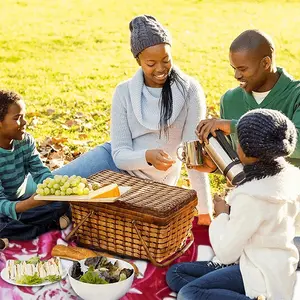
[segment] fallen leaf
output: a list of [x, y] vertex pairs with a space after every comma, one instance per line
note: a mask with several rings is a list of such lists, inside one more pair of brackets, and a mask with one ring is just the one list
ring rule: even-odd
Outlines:
[[48, 137], [40, 144], [40, 147], [45, 147], [51, 144], [52, 142], [51, 143], [52, 138]]
[[75, 116], [73, 117], [77, 118], [81, 118], [85, 116], [84, 115], [82, 112], [76, 112]]
[[53, 159], [63, 159], [65, 155], [63, 151], [56, 151], [58, 152], [53, 152], [49, 154], [48, 158], [50, 159], [48, 160]]
[[64, 160], [62, 159], [51, 159], [49, 162], [49, 167], [51, 170], [62, 167], [64, 164]]
[[48, 110], [47, 108], [47, 112], [46, 110], [47, 115], [52, 115], [55, 111], [55, 109], [49, 108]]
[[65, 123], [66, 126], [71, 127], [75, 125], [77, 125], [77, 124], [76, 120], [67, 120]]
[[88, 135], [83, 133], [81, 135], [80, 133], [78, 137], [81, 139], [87, 139], [88, 137]]
[[82, 146], [86, 146], [87, 144], [87, 142], [86, 141], [74, 140], [72, 141], [73, 145]]
[[41, 115], [40, 111], [35, 111], [33, 112], [26, 112], [26, 116], [29, 118], [31, 118], [35, 116], [37, 116], [37, 117], [41, 116]]
[[54, 144], [67, 143], [68, 142], [68, 138], [64, 137], [57, 138], [53, 137], [52, 136], [52, 141]]

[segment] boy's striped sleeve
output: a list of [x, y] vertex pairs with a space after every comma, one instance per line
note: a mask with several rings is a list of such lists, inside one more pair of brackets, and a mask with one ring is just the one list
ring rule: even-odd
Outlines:
[[41, 160], [39, 152], [37, 151], [33, 137], [29, 136], [29, 147], [28, 152], [29, 150], [29, 155], [28, 162], [29, 172], [32, 176], [36, 184], [42, 183], [44, 179], [48, 178], [49, 177], [53, 177], [52, 173], [51, 172], [48, 167], [45, 166]]
[[0, 181], [0, 213], [9, 217], [16, 220], [17, 218], [15, 207], [18, 202], [19, 201], [12, 201], [8, 200], [4, 192], [4, 188], [3, 188], [1, 180]]

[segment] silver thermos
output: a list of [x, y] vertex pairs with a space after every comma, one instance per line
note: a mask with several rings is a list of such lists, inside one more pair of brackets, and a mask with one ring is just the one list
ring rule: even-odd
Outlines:
[[243, 170], [243, 166], [240, 161], [236, 153], [231, 146], [226, 136], [221, 132], [223, 131], [218, 130], [215, 137], [210, 134], [208, 137], [209, 143], [204, 146], [204, 148], [207, 153], [214, 162], [225, 177], [234, 185], [241, 183], [245, 179], [245, 175]]

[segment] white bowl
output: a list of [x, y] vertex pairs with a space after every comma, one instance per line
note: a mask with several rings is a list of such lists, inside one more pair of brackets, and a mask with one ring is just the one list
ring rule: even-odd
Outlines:
[[[124, 296], [129, 290], [133, 282], [134, 278], [134, 272], [130, 277], [125, 280], [119, 282], [106, 284], [95, 284], [85, 283], [75, 279], [71, 275], [72, 265], [68, 271], [68, 275], [71, 285], [73, 289], [79, 296], [85, 300], [105, 299], [106, 300], [117, 300]], [[109, 262], [115, 263], [113, 262], [118, 261], [120, 268], [126, 268], [134, 270], [131, 264], [121, 259], [107, 258]], [[88, 267], [84, 265], [85, 259], [80, 261], [81, 266], [82, 271], [87, 271]]]

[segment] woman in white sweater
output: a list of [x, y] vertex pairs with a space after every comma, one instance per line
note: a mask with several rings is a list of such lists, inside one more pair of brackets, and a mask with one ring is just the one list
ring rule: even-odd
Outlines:
[[[195, 132], [196, 127], [200, 120], [206, 117], [206, 106], [204, 93], [199, 83], [179, 70], [173, 64], [171, 53], [171, 36], [153, 16], [142, 15], [133, 19], [130, 23], [131, 39], [131, 50], [135, 59], [140, 67], [135, 75], [130, 79], [118, 85], [113, 96], [111, 115], [111, 144], [107, 143], [96, 148], [58, 170], [55, 174], [79, 175], [85, 177], [105, 169], [123, 172], [142, 178], [150, 179], [175, 186], [180, 176], [181, 164], [176, 155], [176, 150], [183, 142], [197, 139]], [[192, 187], [197, 191], [198, 199], [198, 210], [202, 217], [199, 223], [210, 224], [211, 200], [209, 182], [207, 175], [193, 170], [188, 170], [188, 174]]]
[[298, 252], [293, 242], [295, 234], [296, 218], [299, 213], [300, 191], [299, 179], [300, 175], [300, 170], [286, 162], [284, 158], [293, 152], [296, 144], [297, 134], [295, 127], [291, 121], [278, 111], [263, 109], [257, 109], [249, 112], [242, 116], [237, 127], [237, 132], [239, 141], [238, 150], [239, 159], [245, 164], [244, 170], [246, 175], [245, 182], [232, 191], [228, 196], [227, 203], [223, 200], [215, 201], [215, 211], [218, 216], [212, 221], [209, 231], [211, 243], [217, 257], [211, 262], [184, 263], [172, 266], [167, 272], [167, 282], [172, 290], [179, 291], [178, 298], [187, 300], [198, 299], [214, 300], [239, 299], [257, 299], [278, 300], [292, 300], [296, 276], [296, 270], [299, 257]]

